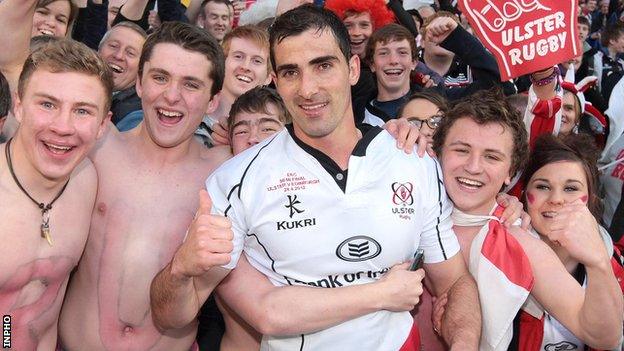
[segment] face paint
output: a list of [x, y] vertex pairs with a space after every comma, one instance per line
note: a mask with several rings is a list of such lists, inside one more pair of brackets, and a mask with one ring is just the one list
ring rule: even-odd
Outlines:
[[580, 200], [584, 203], [587, 203], [588, 197], [587, 195], [582, 195], [584, 196], [581, 196]]
[[535, 200], [535, 199], [534, 195], [530, 192], [527, 192], [527, 200], [529, 204], [533, 204]]

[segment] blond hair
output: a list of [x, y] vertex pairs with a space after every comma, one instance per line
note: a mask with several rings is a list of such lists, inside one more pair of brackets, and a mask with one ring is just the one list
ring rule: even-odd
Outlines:
[[22, 99], [29, 80], [35, 71], [39, 69], [45, 69], [54, 73], [71, 72], [75, 72], [97, 77], [105, 90], [106, 102], [106, 112], [110, 108], [113, 88], [113, 81], [112, 74], [109, 67], [95, 52], [85, 45], [70, 39], [61, 39], [47, 43], [33, 51], [28, 57], [24, 64], [18, 83], [18, 95]]

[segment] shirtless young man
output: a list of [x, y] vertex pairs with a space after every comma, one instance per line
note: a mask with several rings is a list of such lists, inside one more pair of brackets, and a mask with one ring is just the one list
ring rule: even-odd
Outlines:
[[14, 115], [21, 124], [14, 137], [0, 148], [0, 220], [3, 224], [0, 235], [3, 244], [0, 254], [4, 261], [0, 277], [0, 312], [10, 317], [11, 328], [10, 347], [18, 351], [39, 350], [54, 350], [56, 346], [58, 317], [70, 272], [78, 262], [83, 252], [89, 229], [89, 222], [96, 195], [97, 175], [92, 163], [85, 158], [103, 132], [110, 117], [109, 109], [113, 84], [111, 74], [104, 62], [86, 46], [72, 41], [61, 40], [44, 46], [29, 57], [21, 74], [14, 104]]
[[166, 23], [146, 40], [140, 61], [136, 92], [141, 96], [145, 119], [138, 127], [126, 133], [110, 132], [91, 156], [99, 175], [98, 192], [91, 224], [90, 237], [83, 257], [70, 285], [59, 323], [61, 344], [67, 350], [109, 350], [113, 351], [174, 350], [188, 350], [194, 342], [196, 325], [173, 331], [161, 332], [153, 325], [149, 302], [149, 286], [152, 279], [170, 260], [181, 243], [198, 207], [198, 190], [202, 188], [206, 176], [230, 154], [225, 146], [220, 154], [218, 147], [208, 150], [192, 139], [192, 135], [205, 113], [211, 112], [215, 105], [213, 97], [221, 88], [223, 80], [223, 55], [216, 41], [201, 29], [182, 23]]
[[[478, 285], [483, 315], [483, 327], [480, 350], [507, 350], [515, 331], [512, 322], [521, 307], [539, 319], [546, 311], [588, 345], [598, 349], [613, 349], [621, 339], [623, 317], [622, 294], [615, 277], [607, 254], [594, 249], [596, 240], [602, 245], [600, 238], [575, 231], [574, 221], [552, 222], [553, 238], [575, 258], [586, 266], [588, 278], [585, 288], [581, 287], [567, 271], [555, 253], [543, 242], [518, 227], [511, 226], [508, 233], [486, 234], [495, 221], [496, 194], [526, 162], [528, 146], [527, 134], [520, 115], [501, 96], [479, 92], [454, 106], [444, 117], [434, 136], [433, 148], [437, 153], [441, 163], [446, 190], [454, 205], [452, 218], [464, 258]], [[577, 210], [573, 206], [563, 205], [568, 216], [574, 216]], [[425, 349], [433, 349], [431, 344], [425, 343]], [[430, 319], [419, 314], [420, 321]], [[537, 307], [536, 300], [542, 307]]]

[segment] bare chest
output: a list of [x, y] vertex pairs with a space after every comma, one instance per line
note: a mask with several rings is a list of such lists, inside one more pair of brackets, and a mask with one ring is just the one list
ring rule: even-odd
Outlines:
[[61, 198], [55, 203], [50, 211], [49, 223], [52, 246], [41, 236], [42, 215], [40, 210], [29, 200], [20, 195], [3, 192], [0, 196], [0, 242], [0, 254], [3, 259], [3, 268], [0, 272], [0, 307], [6, 311], [16, 311], [26, 308], [37, 310], [34, 306], [42, 303], [42, 308], [54, 300], [81, 256], [88, 233], [91, 204], [76, 204], [78, 199], [72, 196]]
[[127, 252], [138, 258], [144, 255], [170, 256], [181, 243], [198, 206], [198, 192], [204, 185], [204, 181], [208, 174], [202, 174], [200, 167], [189, 167], [153, 169], [138, 166], [129, 160], [121, 159], [117, 162], [109, 162], [97, 164], [99, 179], [98, 193], [92, 219], [90, 241], [99, 246], [99, 250], [111, 245], [121, 252]]

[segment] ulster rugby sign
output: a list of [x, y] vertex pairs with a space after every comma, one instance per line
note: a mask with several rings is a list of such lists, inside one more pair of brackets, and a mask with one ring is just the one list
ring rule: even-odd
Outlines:
[[476, 33], [483, 43], [496, 57], [503, 81], [557, 64], [579, 55], [582, 49], [579, 45], [576, 23], [577, 0], [459, 0], [460, 10], [465, 14]]

